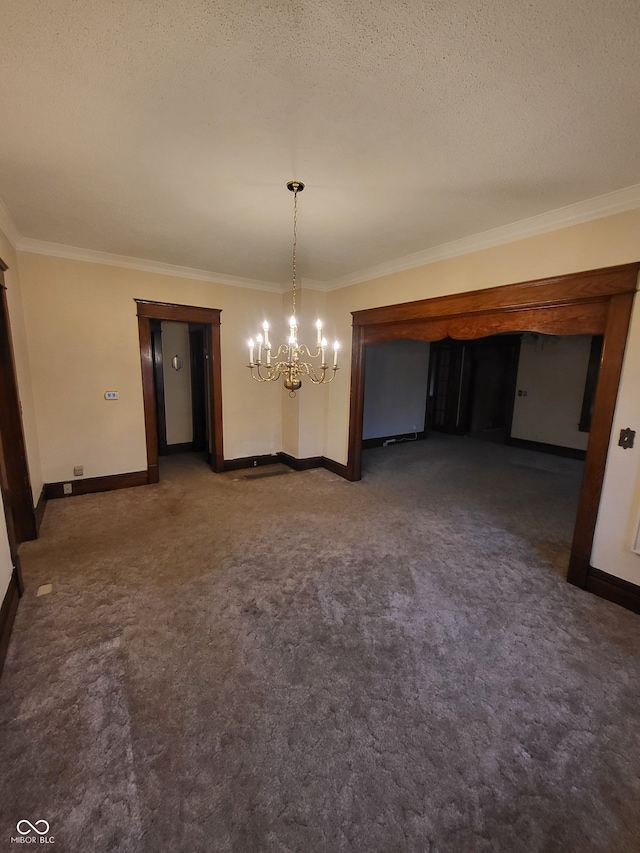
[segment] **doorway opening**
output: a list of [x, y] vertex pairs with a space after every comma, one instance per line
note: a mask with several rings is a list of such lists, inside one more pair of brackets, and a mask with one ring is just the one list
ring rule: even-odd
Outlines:
[[206, 364], [207, 360], [206, 333], [204, 324], [164, 321], [153, 319], [151, 327], [158, 448], [159, 456], [190, 452], [201, 453], [206, 451], [209, 428], [208, 417], [208, 385], [206, 381]]
[[590, 575], [595, 576], [590, 559], [627, 336], [640, 262], [476, 291], [353, 312], [351, 392], [347, 478], [355, 481], [361, 477], [363, 420], [366, 350], [369, 345], [397, 339], [409, 339], [436, 342], [448, 337], [458, 340], [473, 340], [500, 333], [602, 336], [602, 354], [594, 398], [583, 480], [580, 491], [567, 578], [572, 583], [583, 588], [591, 587]]
[[221, 472], [224, 467], [222, 425], [221, 365], [220, 344], [220, 310], [136, 300], [138, 317], [147, 449], [148, 483], [159, 481], [158, 456], [183, 452], [203, 452], [213, 472]]
[[[589, 427], [582, 423], [581, 413], [588, 409], [589, 391], [597, 380], [599, 364], [593, 364], [593, 352], [598, 350], [599, 338], [587, 335], [557, 336], [533, 334], [505, 334], [465, 341], [448, 338], [433, 342], [398, 340], [368, 345], [365, 360], [375, 371], [365, 372], [363, 456], [364, 476], [393, 471], [412, 484], [415, 499], [422, 500], [437, 517], [438, 507], [457, 502], [462, 517], [483, 517], [497, 530], [512, 533], [530, 543], [559, 574], [566, 572], [585, 459]], [[426, 425], [423, 432], [415, 433], [415, 422], [422, 418]], [[374, 430], [379, 440], [366, 437]], [[386, 450], [371, 448], [392, 445]]]

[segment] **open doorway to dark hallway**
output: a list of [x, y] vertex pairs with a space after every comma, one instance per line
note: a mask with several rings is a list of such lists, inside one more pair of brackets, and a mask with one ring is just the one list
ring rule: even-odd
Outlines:
[[[402, 340], [373, 344], [366, 349], [364, 436], [378, 428], [378, 440], [363, 438], [363, 470], [366, 476], [394, 476], [412, 481], [413, 499], [423, 501], [436, 527], [439, 523], [439, 507], [457, 507], [462, 517], [475, 519], [490, 531], [497, 542], [515, 537], [538, 561], [564, 576], [569, 558], [588, 437], [580, 415], [587, 408], [585, 398], [598, 376], [592, 372], [592, 355], [597, 349], [590, 335], [556, 336], [525, 333], [489, 336], [465, 342], [448, 338], [432, 343]], [[411, 432], [421, 415], [428, 426], [420, 435]], [[380, 431], [386, 428], [395, 434], [384, 438]]]
[[431, 427], [435, 430], [452, 434], [467, 435], [480, 439], [503, 443], [510, 437], [521, 341], [521, 335], [496, 335], [471, 341], [460, 341], [449, 338], [431, 344], [430, 365], [427, 398], [427, 417]]
[[[147, 482], [154, 483], [159, 481], [158, 458], [163, 435], [165, 440], [163, 452], [172, 445], [182, 445], [176, 452], [187, 450], [204, 453], [212, 470], [220, 473], [224, 468], [222, 425], [221, 353], [220, 342], [220, 310], [207, 308], [136, 300], [139, 332], [147, 455]], [[167, 389], [167, 370], [179, 374], [188, 365], [189, 375], [188, 391], [182, 395], [189, 398], [188, 415], [181, 414], [183, 428], [185, 419], [190, 421], [189, 441], [172, 441], [179, 433], [173, 433], [167, 421], [166, 393]], [[184, 355], [167, 344], [166, 357], [163, 342], [163, 323], [170, 323], [185, 331], [188, 339], [181, 347]], [[155, 366], [162, 352], [162, 376]], [[204, 451], [200, 450], [204, 430]]]
[[206, 379], [206, 364], [207, 360], [206, 331], [203, 324], [152, 320], [151, 325], [158, 446], [158, 456], [190, 452], [202, 454], [207, 450], [208, 420], [208, 389]]
[[549, 335], [534, 333], [524, 333], [517, 335], [495, 335], [470, 341], [444, 340], [431, 344], [427, 416], [434, 430], [580, 459], [585, 459], [602, 347], [602, 335]]

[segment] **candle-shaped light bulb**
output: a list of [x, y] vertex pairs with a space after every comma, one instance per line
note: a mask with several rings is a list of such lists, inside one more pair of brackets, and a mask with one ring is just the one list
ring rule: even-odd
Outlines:
[[317, 346], [320, 346], [322, 337], [321, 335], [322, 329], [322, 322], [319, 318], [316, 323], [317, 335]]
[[292, 315], [289, 321], [289, 325], [292, 329], [296, 327], [296, 319], [294, 315]]
[[258, 348], [258, 355], [257, 362], [260, 363], [262, 359], [262, 348], [263, 338], [261, 334], [258, 334], [256, 340], [257, 340]]
[[253, 354], [254, 356], [254, 343], [253, 339], [249, 339], [248, 343], [249, 349], [249, 361], [251, 365], [254, 363]]
[[320, 342], [321, 350], [321, 364], [324, 365], [326, 364], [326, 352], [327, 342], [326, 338], [322, 337]]
[[264, 338], [265, 346], [268, 351], [269, 347], [269, 338], [268, 334], [269, 330], [269, 323], [265, 320], [263, 323]]
[[340, 346], [338, 341], [335, 341], [333, 347], [334, 351], [333, 366], [335, 368], [337, 367], [338, 357], [338, 351]]

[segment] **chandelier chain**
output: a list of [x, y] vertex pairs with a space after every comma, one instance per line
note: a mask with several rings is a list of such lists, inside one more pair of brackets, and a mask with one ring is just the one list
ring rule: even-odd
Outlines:
[[294, 189], [294, 205], [293, 228], [292, 270], [292, 314], [295, 318], [296, 312], [296, 285], [297, 273], [296, 266], [297, 244], [297, 196], [298, 190]]

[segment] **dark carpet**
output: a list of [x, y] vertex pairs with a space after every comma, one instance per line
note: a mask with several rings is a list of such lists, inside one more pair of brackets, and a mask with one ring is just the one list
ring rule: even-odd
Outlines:
[[[564, 580], [581, 471], [581, 463], [473, 440], [435, 436], [424, 442], [367, 451], [362, 483], [349, 483], [322, 469], [247, 479], [241, 471], [214, 476], [197, 457], [166, 458], [159, 485], [49, 502], [39, 540], [22, 547], [27, 589], [19, 609], [0, 687], [0, 850], [15, 850], [16, 822], [47, 820], [56, 851], [210, 853], [422, 853], [639, 851], [640, 842], [640, 621], [637, 616], [568, 585]], [[53, 593], [36, 598], [38, 585], [52, 582]]]

